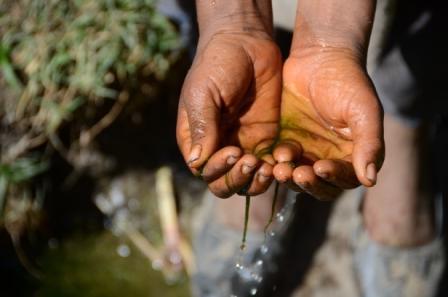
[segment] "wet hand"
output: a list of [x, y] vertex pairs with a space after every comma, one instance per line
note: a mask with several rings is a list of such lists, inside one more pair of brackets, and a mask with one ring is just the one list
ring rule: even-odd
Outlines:
[[280, 112], [281, 80], [281, 69], [282, 65], [279, 50], [268, 34], [262, 32], [222, 31], [211, 35], [207, 40], [201, 40], [196, 57], [183, 85], [179, 106], [177, 128], [177, 141], [187, 164], [193, 173], [202, 175], [212, 192], [219, 197], [228, 197], [244, 188], [248, 194], [255, 195], [264, 192], [272, 181], [273, 160], [265, 152], [273, 143], [277, 135]]
[[335, 48], [312, 48], [291, 53], [284, 66], [280, 142], [274, 151], [274, 158], [278, 163], [273, 170], [276, 179], [287, 184], [296, 191], [304, 191], [322, 200], [331, 200], [338, 196], [343, 189], [353, 188], [361, 184], [369, 187], [376, 183], [376, 175], [382, 164], [384, 157], [384, 147], [382, 126], [382, 111], [374, 88], [366, 73], [359, 58], [347, 50]]

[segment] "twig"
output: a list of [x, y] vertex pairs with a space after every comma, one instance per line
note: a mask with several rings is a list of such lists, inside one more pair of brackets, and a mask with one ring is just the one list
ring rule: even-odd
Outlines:
[[148, 258], [151, 262], [161, 258], [160, 252], [149, 242], [147, 238], [142, 235], [139, 231], [129, 227], [128, 226], [124, 232], [125, 234], [131, 241], [140, 251], [144, 256]]
[[88, 130], [81, 132], [80, 141], [81, 146], [86, 146], [99, 134], [106, 128], [112, 124], [114, 120], [118, 117], [121, 112], [129, 99], [129, 93], [125, 91], [121, 92], [116, 101], [109, 112], [98, 122]]
[[37, 279], [41, 279], [42, 278], [42, 274], [29, 260], [29, 259], [23, 250], [18, 239], [14, 239], [16, 237], [11, 235], [11, 239], [13, 244], [14, 249], [18, 258], [20, 262], [23, 266], [31, 275]]
[[15, 160], [25, 153], [32, 149], [37, 147], [43, 144], [47, 141], [47, 136], [43, 134], [37, 136], [32, 138], [29, 134], [25, 134], [16, 144], [9, 148], [5, 155], [5, 157], [3, 161], [5, 163], [9, 163]]
[[177, 214], [174, 190], [172, 179], [172, 173], [170, 167], [165, 166], [156, 171], [156, 189], [158, 201], [159, 214], [164, 242], [166, 250], [177, 250], [181, 255], [186, 272], [191, 276], [195, 272], [194, 261], [194, 257], [190, 245], [186, 239], [182, 236]]
[[157, 200], [158, 204], [160, 221], [161, 225], [164, 242], [167, 248], [177, 248], [180, 241], [180, 230], [177, 215], [174, 192], [172, 184], [172, 174], [169, 167], [164, 166], [156, 172], [156, 184]]
[[72, 164], [71, 160], [69, 156], [69, 152], [60, 139], [56, 134], [49, 134], [48, 137], [49, 140], [52, 145], [59, 154], [68, 162]]

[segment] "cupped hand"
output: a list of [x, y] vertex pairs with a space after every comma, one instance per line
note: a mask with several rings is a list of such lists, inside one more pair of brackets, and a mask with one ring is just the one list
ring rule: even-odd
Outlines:
[[360, 183], [366, 186], [373, 186], [376, 182], [376, 175], [384, 160], [383, 119], [382, 110], [374, 88], [363, 66], [363, 61], [349, 50], [340, 48], [313, 47], [291, 53], [283, 68], [283, 85], [280, 142], [274, 151], [274, 158], [278, 163], [274, 169], [274, 176], [280, 181], [289, 184], [292, 189], [307, 192], [322, 200], [330, 200], [338, 196], [342, 190], [356, 187]]
[[282, 64], [279, 50], [268, 34], [261, 32], [225, 31], [216, 33], [206, 40], [201, 40], [192, 66], [184, 82], [179, 105], [177, 128], [177, 141], [186, 162], [193, 173], [202, 175], [212, 192], [219, 197], [227, 197], [244, 189], [250, 196], [265, 192], [272, 180], [273, 160], [265, 153], [272, 145], [278, 133], [280, 113], [281, 81]]

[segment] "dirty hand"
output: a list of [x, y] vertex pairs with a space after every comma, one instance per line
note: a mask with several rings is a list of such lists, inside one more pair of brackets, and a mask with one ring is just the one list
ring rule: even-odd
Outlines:
[[265, 153], [273, 143], [278, 131], [280, 112], [281, 80], [281, 70], [282, 64], [279, 50], [273, 41], [269, 32], [257, 23], [249, 27], [250, 22], [245, 22], [243, 26], [237, 26], [238, 22], [231, 21], [229, 26], [212, 28], [202, 32], [197, 53], [192, 66], [184, 82], [179, 105], [177, 129], [177, 140], [182, 153], [192, 172], [201, 175], [215, 195], [225, 198], [244, 189], [247, 194], [254, 195], [264, 192], [272, 181], [272, 157], [268, 157]]
[[297, 191], [305, 191], [320, 199], [330, 200], [338, 196], [343, 189], [353, 188], [359, 185], [372, 186], [376, 183], [376, 177], [384, 158], [383, 123], [382, 109], [375, 90], [365, 70], [365, 59], [374, 9], [374, 1], [361, 2], [352, 0], [342, 4], [335, 0], [304, 0], [299, 2], [295, 33], [291, 53], [283, 68], [283, 87], [280, 142], [274, 152], [274, 158], [278, 163], [274, 169], [275, 177]]
[[280, 163], [274, 169], [276, 178], [284, 182], [289, 182], [294, 188], [308, 192], [317, 198], [331, 199], [337, 196], [343, 189], [354, 188], [361, 183], [366, 186], [373, 186], [376, 181], [376, 174], [383, 161], [382, 112], [374, 88], [361, 65], [355, 58], [344, 52], [330, 50], [326, 51], [316, 50], [315, 53], [292, 54], [284, 65], [284, 84], [282, 104], [280, 143], [274, 152], [274, 159]]

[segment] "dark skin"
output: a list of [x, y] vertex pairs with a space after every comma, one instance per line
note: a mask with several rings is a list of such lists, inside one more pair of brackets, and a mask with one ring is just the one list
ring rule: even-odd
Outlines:
[[[195, 174], [201, 174], [212, 192], [219, 197], [226, 198], [246, 187], [249, 195], [256, 195], [266, 191], [272, 181], [273, 159], [263, 152], [273, 144], [278, 132], [280, 112], [281, 76], [281, 59], [279, 51], [272, 38], [271, 20], [264, 20], [270, 17], [270, 13], [265, 16], [258, 8], [243, 5], [233, 8], [237, 11], [241, 10], [242, 14], [232, 14], [216, 17], [216, 23], [199, 18], [199, 23], [202, 29], [197, 55], [183, 85], [179, 107], [177, 133], [178, 143], [188, 165]], [[202, 15], [213, 12], [220, 15], [221, 7], [211, 7], [198, 0], [198, 14]]]
[[[368, 125], [372, 122], [381, 122], [382, 118], [381, 110], [373, 87], [356, 58], [337, 48], [319, 52], [312, 48], [312, 55], [299, 56], [291, 55], [284, 66], [284, 81], [281, 140], [287, 142], [279, 144], [274, 152], [274, 158], [278, 163], [274, 169], [274, 175], [278, 180], [289, 184], [294, 190], [307, 192], [315, 197], [324, 200], [331, 200], [339, 195], [342, 190], [355, 188], [361, 183], [367, 186], [374, 186], [376, 168], [380, 168], [382, 159], [382, 131]], [[302, 120], [291, 123], [297, 117]]]
[[279, 140], [289, 142], [285, 144], [279, 144], [274, 154], [277, 164], [273, 172], [277, 180], [287, 183], [294, 190], [307, 192], [317, 198], [324, 200], [331, 200], [338, 196], [343, 189], [350, 189], [362, 184], [368, 187], [375, 185], [377, 172], [381, 167], [384, 157], [383, 122], [383, 114], [377, 95], [365, 69], [365, 61], [375, 5], [374, 1], [348, 1], [344, 2], [328, 0], [306, 0], [298, 2], [297, 15], [291, 52], [283, 67], [282, 126]]
[[[248, 194], [255, 195], [264, 192], [272, 181], [272, 175], [281, 182], [285, 182], [294, 190], [308, 192], [318, 198], [328, 200], [335, 198], [342, 189], [353, 188], [361, 183], [367, 186], [373, 186], [383, 158], [382, 113], [375, 91], [363, 67], [374, 6], [371, 2], [338, 4], [334, 1], [305, 0], [299, 2], [299, 10], [291, 54], [282, 69], [278, 50], [269, 35], [272, 31], [269, 1], [241, 1], [242, 7], [228, 8], [235, 3], [217, 1], [215, 9], [208, 1], [198, 1], [199, 26], [219, 12], [225, 15], [215, 18], [223, 22], [202, 30], [198, 53], [184, 84], [179, 109], [177, 137], [179, 145], [187, 163], [195, 174], [200, 170], [211, 191], [219, 197], [229, 197], [247, 185]], [[276, 138], [281, 121], [282, 127], [280, 138], [272, 156], [265, 154]], [[283, 74], [283, 97], [280, 93], [282, 70]], [[281, 120], [279, 111], [283, 104]], [[226, 15], [225, 8], [232, 13]]]

